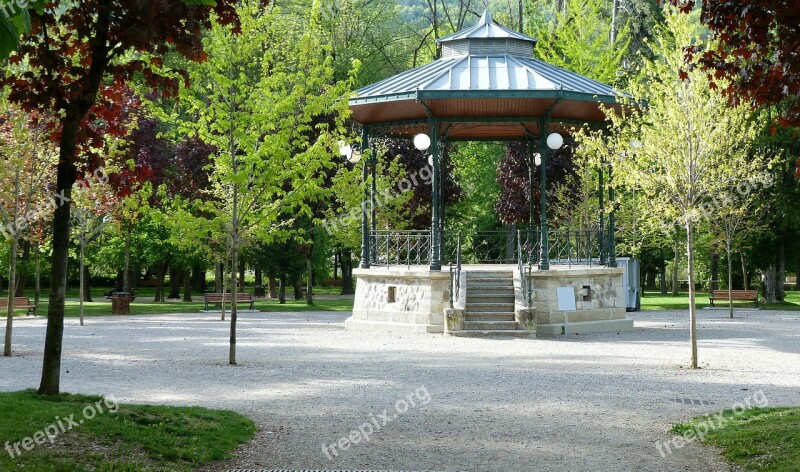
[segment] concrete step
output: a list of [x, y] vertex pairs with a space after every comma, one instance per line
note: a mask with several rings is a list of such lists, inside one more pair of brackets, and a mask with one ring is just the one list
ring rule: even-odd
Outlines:
[[514, 297], [514, 287], [492, 288], [488, 288], [482, 287], [480, 288], [472, 288], [468, 289], [467, 294], [469, 296], [501, 296]]
[[513, 278], [513, 271], [482, 271], [478, 271], [466, 272], [468, 279], [475, 278]]
[[517, 329], [517, 325], [516, 321], [465, 321], [464, 326], [464, 330], [513, 330]]
[[515, 316], [513, 312], [497, 312], [471, 313], [467, 312], [465, 315], [465, 321], [477, 321], [475, 322], [484, 321], [515, 321]]
[[472, 303], [481, 304], [493, 303], [500, 304], [512, 304], [516, 301], [513, 295], [476, 294], [470, 294], [468, 291], [466, 301], [467, 305]]
[[476, 313], [499, 312], [514, 313], [515, 305], [513, 301], [504, 303], [497, 303], [493, 302], [489, 303], [476, 302], [468, 300], [465, 307], [465, 311], [468, 313]]
[[492, 337], [523, 338], [535, 338], [536, 336], [535, 332], [531, 332], [527, 330], [465, 330], [463, 331], [450, 331], [449, 334], [454, 336], [463, 337], [485, 338]]

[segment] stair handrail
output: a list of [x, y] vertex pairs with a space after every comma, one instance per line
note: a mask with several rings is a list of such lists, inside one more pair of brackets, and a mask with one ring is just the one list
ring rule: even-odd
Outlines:
[[457, 236], [456, 257], [456, 263], [450, 262], [451, 286], [449, 301], [449, 305], [452, 310], [454, 307], [454, 302], [460, 300], [461, 272], [462, 261], [461, 258], [461, 233], [459, 232]]
[[[527, 279], [526, 274], [524, 260], [525, 259], [522, 248], [522, 239], [521, 230], [519, 230], [517, 239], [518, 249], [518, 269], [520, 276], [522, 297], [525, 308], [531, 308], [531, 300], [530, 285]], [[527, 274], [530, 274], [531, 270], [531, 264], [530, 257], [528, 257]]]

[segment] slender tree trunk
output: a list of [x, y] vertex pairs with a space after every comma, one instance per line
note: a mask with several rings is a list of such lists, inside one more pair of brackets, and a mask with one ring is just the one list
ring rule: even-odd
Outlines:
[[192, 293], [191, 278], [191, 272], [188, 268], [183, 271], [184, 292], [183, 301], [186, 302], [192, 302], [192, 296], [191, 291]]
[[620, 0], [613, 0], [612, 13], [610, 33], [610, 38], [609, 38], [611, 48], [616, 42], [618, 33], [619, 15]]
[[798, 255], [797, 270], [796, 268], [795, 275], [795, 290], [796, 290], [800, 291], [800, 255]]
[[769, 303], [773, 303], [776, 301], [775, 286], [775, 281], [776, 279], [775, 274], [776, 272], [774, 263], [770, 263], [764, 271], [763, 275], [764, 299]]
[[268, 276], [268, 280], [269, 298], [274, 299], [278, 298], [278, 292], [277, 287], [276, 278], [274, 274], [270, 273]]
[[[12, 333], [14, 312], [13, 305], [13, 301], [15, 293], [16, 265], [16, 261], [18, 248], [18, 240], [17, 236], [14, 236], [11, 241], [11, 246], [9, 258], [9, 285], [7, 301], [7, 321], [5, 333], [4, 356], [9, 357], [12, 353]], [[14, 214], [16, 214], [16, 208], [17, 204], [15, 201], [15, 210]]]
[[84, 326], [84, 298], [85, 276], [85, 270], [84, 272], [85, 264], [85, 228], [81, 226], [80, 242], [80, 252], [79, 256], [80, 260], [79, 262], [80, 266], [79, 270], [80, 274], [80, 291], [79, 299], [80, 309], [80, 326]]
[[131, 284], [130, 263], [131, 243], [131, 235], [130, 222], [126, 223], [125, 244], [124, 262], [123, 269], [123, 292], [130, 292], [132, 287]]
[[181, 285], [183, 282], [183, 269], [174, 267], [174, 264], [171, 264], [169, 269], [170, 287], [170, 291], [167, 299], [180, 299], [180, 294]]
[[666, 266], [662, 266], [659, 271], [659, 278], [660, 294], [665, 295], [669, 292], [667, 292], [666, 275]]
[[162, 303], [165, 301], [164, 292], [164, 281], [167, 270], [166, 267], [166, 263], [158, 262], [156, 265], [156, 285], [155, 296], [153, 301], [156, 303]]
[[281, 274], [279, 280], [279, 291], [278, 296], [279, 300], [279, 304], [286, 304], [286, 290], [287, 278], [286, 274]]
[[92, 302], [93, 300], [91, 294], [91, 288], [90, 267], [86, 264], [84, 259], [83, 271], [84, 281], [84, 285], [82, 289], [83, 297], [84, 302]]
[[227, 293], [227, 264], [222, 265], [222, 294], [223, 294], [222, 298], [223, 302], [221, 304], [221, 321], [225, 321], [226, 310], [225, 305], [225, 300]]
[[334, 261], [333, 276], [333, 280], [338, 280], [338, 269], [340, 257], [341, 250], [337, 249], [334, 253]]
[[775, 298], [777, 302], [785, 302], [785, 284], [786, 278], [785, 274], [786, 258], [786, 240], [788, 236], [785, 230], [783, 231], [779, 241], [777, 262], [775, 278]]
[[740, 251], [740, 256], [742, 271], [743, 282], [743, 286], [744, 290], [749, 290], [748, 275], [745, 259], [744, 253]]
[[[15, 283], [15, 296], [20, 297], [24, 297], [27, 284], [28, 274], [24, 271], [17, 271], [17, 277]], [[30, 254], [31, 244], [28, 240], [22, 240], [22, 253], [20, 259], [23, 263], [28, 262], [30, 258]]]
[[711, 275], [711, 280], [709, 286], [710, 291], [719, 290], [719, 254], [715, 249], [712, 254]]
[[41, 298], [41, 257], [40, 248], [37, 243], [36, 247], [35, 258], [35, 293], [34, 304], [38, 306]]
[[679, 292], [678, 269], [680, 258], [680, 241], [676, 233], [674, 244], [674, 258], [671, 276], [672, 284], [672, 295], [677, 296]]
[[687, 224], [687, 252], [688, 268], [689, 290], [690, 318], [691, 363], [691, 368], [698, 369], [697, 334], [697, 311], [695, 301], [695, 291], [694, 254], [694, 246], [693, 223]]
[[225, 289], [223, 289], [224, 269], [222, 263], [217, 263], [215, 266], [215, 293], [219, 293]]
[[243, 260], [239, 260], [239, 281], [238, 283], [241, 288], [241, 292], [244, 293], [244, 290], [246, 286], [246, 266]]
[[343, 295], [351, 295], [355, 293], [353, 280], [352, 267], [352, 255], [350, 249], [344, 249], [342, 253], [340, 261], [342, 273], [342, 288], [340, 294]]
[[314, 268], [312, 258], [310, 253], [306, 257], [307, 280], [306, 287], [306, 305], [313, 305], [313, 278]]
[[732, 320], [733, 317], [732, 290], [733, 277], [732, 270], [731, 245], [730, 241], [726, 241], [726, 254], [728, 266], [728, 287], [729, 309], [729, 316]]
[[302, 287], [302, 282], [300, 276], [294, 276], [292, 281], [294, 296], [294, 300], [303, 300]]

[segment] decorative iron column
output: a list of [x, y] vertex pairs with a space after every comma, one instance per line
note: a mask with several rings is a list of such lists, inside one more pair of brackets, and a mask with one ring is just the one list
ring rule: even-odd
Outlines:
[[[377, 203], [376, 177], [377, 159], [377, 154], [375, 151], [374, 139], [367, 148], [369, 149], [369, 159], [371, 171], [371, 225], [370, 244], [370, 248], [377, 247], [376, 241], [373, 240], [377, 237], [377, 219], [376, 215]], [[372, 263], [373, 258], [377, 258], [377, 254], [371, 252], [370, 255]]]
[[533, 191], [535, 162], [533, 142], [529, 139], [527, 141], [527, 148], [528, 154], [527, 159], [529, 178], [529, 209], [528, 232], [531, 233], [534, 226], [534, 207], [535, 209], [533, 198], [534, 196]]
[[541, 224], [540, 259], [539, 263], [541, 270], [549, 270], [549, 248], [547, 218], [546, 188], [547, 176], [546, 166], [548, 155], [548, 148], [546, 143], [548, 123], [546, 119], [542, 118], [539, 123], [539, 149], [541, 157], [540, 192], [540, 226]]
[[430, 266], [431, 271], [441, 271], [440, 223], [441, 224], [439, 199], [440, 185], [440, 154], [441, 152], [439, 142], [439, 122], [437, 118], [431, 116], [429, 123], [431, 144], [430, 149], [433, 167], [431, 198], [431, 210], [432, 214], [431, 237]]
[[603, 163], [598, 167], [599, 183], [598, 191], [599, 207], [599, 232], [600, 254], [600, 263], [601, 265], [606, 263], [606, 251], [607, 247], [605, 235], [604, 206], [604, 193], [605, 191], [603, 179]]
[[361, 226], [362, 234], [361, 255], [360, 268], [365, 269], [370, 268], [370, 262], [371, 258], [370, 249], [370, 236], [367, 203], [370, 197], [369, 190], [367, 183], [368, 177], [368, 160], [364, 153], [367, 152], [369, 139], [367, 127], [363, 126], [362, 129], [361, 149], [362, 153], [362, 184], [364, 188], [364, 193], [361, 208], [362, 217]]
[[612, 209], [609, 215], [609, 231], [608, 238], [609, 242], [608, 247], [609, 254], [608, 259], [608, 267], [617, 267], [615, 244], [615, 212], [616, 208], [615, 195], [615, 189], [612, 180], [612, 168], [609, 166], [609, 199], [612, 206]]

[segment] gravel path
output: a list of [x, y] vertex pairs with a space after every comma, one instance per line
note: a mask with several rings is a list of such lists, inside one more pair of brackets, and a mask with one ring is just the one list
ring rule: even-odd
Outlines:
[[[247, 414], [263, 428], [255, 441], [243, 448], [234, 460], [215, 469], [228, 467], [262, 469], [342, 469], [480, 471], [731, 471], [714, 450], [690, 444], [662, 456], [655, 443], [672, 439], [667, 431], [672, 423], [751, 400], [762, 391], [771, 406], [800, 404], [800, 313], [742, 310], [730, 321], [726, 311], [704, 310], [700, 312], [700, 371], [687, 370], [689, 353], [687, 312], [636, 312], [636, 332], [535, 339], [475, 339], [433, 335], [394, 335], [345, 331], [342, 324], [348, 313], [242, 313], [239, 323], [238, 366], [226, 366], [228, 327], [213, 314], [88, 318], [85, 328], [69, 318], [65, 333], [62, 391], [113, 394], [121, 402], [204, 406], [231, 409]], [[16, 390], [38, 386], [45, 324], [44, 318], [15, 320], [14, 357], [0, 359], [0, 390]], [[341, 439], [360, 427], [369, 438], [359, 435]]]

